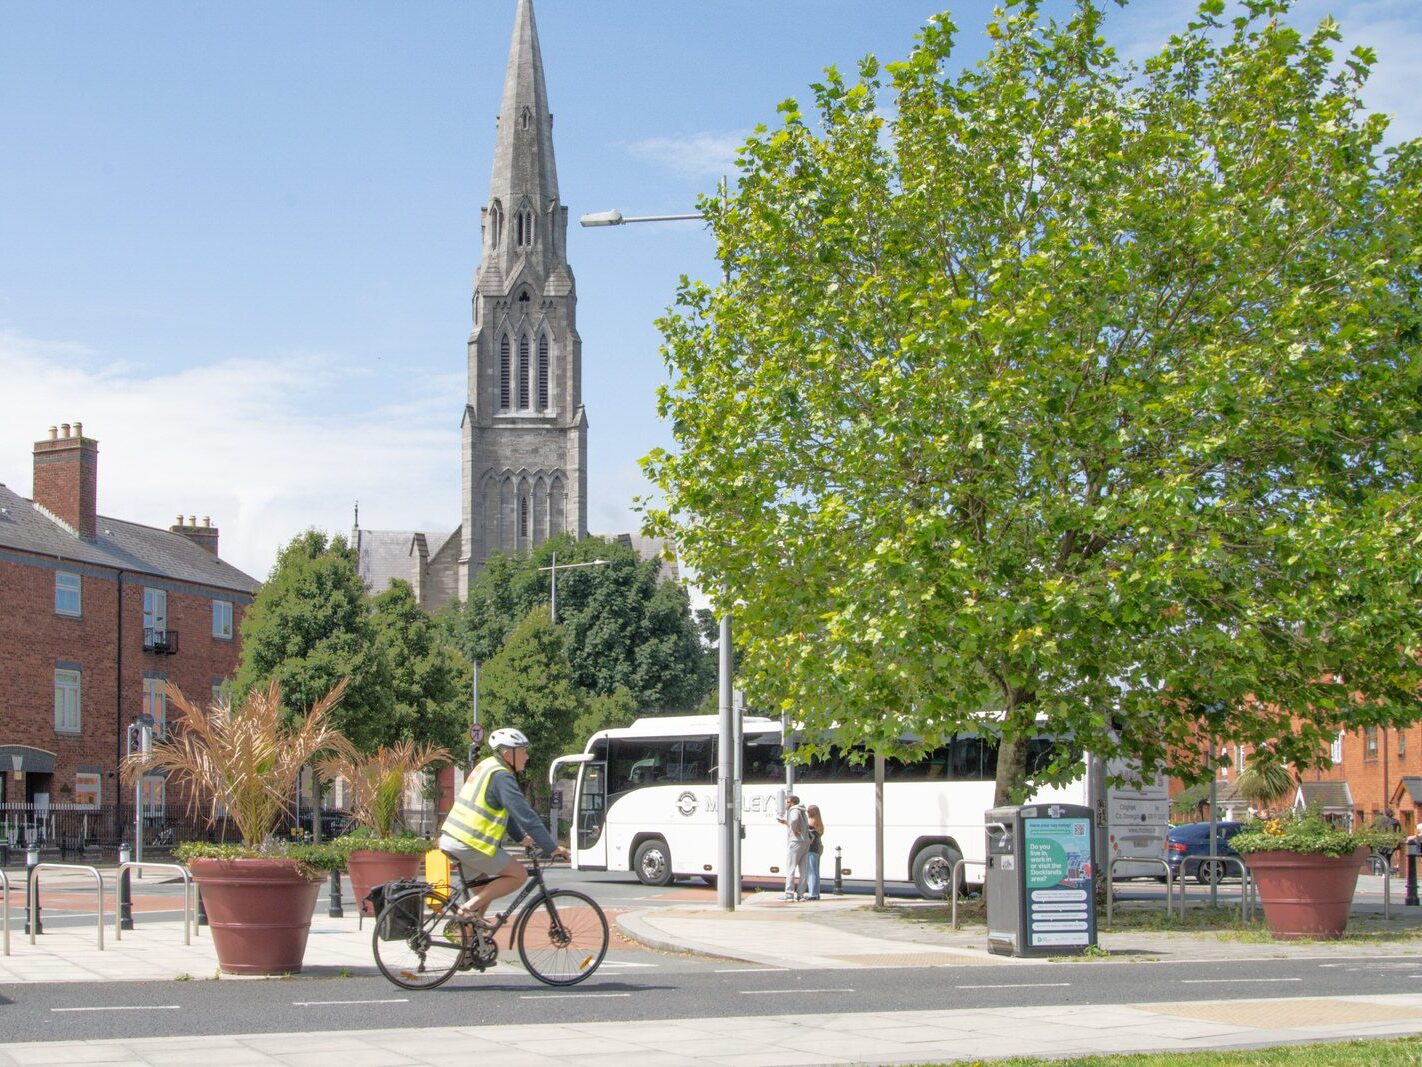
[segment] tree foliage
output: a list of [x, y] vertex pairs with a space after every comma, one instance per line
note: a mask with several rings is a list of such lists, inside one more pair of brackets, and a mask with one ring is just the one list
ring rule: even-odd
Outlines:
[[[559, 558], [557, 612], [573, 683], [590, 697], [610, 698], [624, 690], [639, 713], [693, 709], [713, 683], [714, 665], [702, 644], [685, 590], [676, 584], [658, 581], [659, 561], [642, 559], [628, 546], [593, 536], [577, 542], [567, 536], [552, 539], [525, 556], [489, 556], [475, 581], [457, 623], [465, 653], [474, 662], [487, 663], [497, 654], [513, 630], [537, 606], [548, 607], [550, 596], [550, 567], [554, 553]], [[606, 565], [563, 567], [605, 559]]]
[[587, 711], [588, 697], [576, 684], [566, 654], [564, 630], [552, 624], [547, 606], [534, 607], [508, 636], [501, 649], [482, 666], [480, 674], [481, 719], [500, 727], [519, 728], [530, 740], [528, 783], [542, 794], [550, 761], [572, 748], [575, 721]]
[[367, 752], [409, 741], [459, 750], [468, 714], [470, 669], [445, 629], [421, 611], [407, 582], [397, 581], [371, 601], [359, 576], [354, 553], [344, 538], [309, 529], [284, 547], [242, 624], [242, 648], [235, 689], [237, 702], [255, 686], [277, 679], [294, 717], [345, 678], [350, 680], [344, 697], [333, 713], [333, 722], [358, 750]]
[[345, 539], [310, 528], [282, 548], [268, 578], [243, 619], [241, 656], [234, 688], [234, 704], [241, 705], [252, 690], [277, 680], [291, 718], [297, 718], [344, 679], [348, 679], [343, 699], [332, 712], [332, 725], [363, 751], [400, 739], [391, 735], [390, 679], [387, 661], [378, 651], [365, 590], [358, 573], [355, 555]]
[[370, 603], [375, 649], [385, 662], [390, 686], [386, 743], [415, 742], [459, 752], [463, 747], [470, 714], [472, 670], [447, 631], [420, 607], [408, 582], [396, 579]]
[[1338, 727], [1418, 718], [1419, 644], [1419, 246], [1422, 150], [1416, 142], [1385, 148], [1386, 119], [1361, 107], [1371, 52], [1334, 56], [1340, 33], [1331, 19], [1303, 32], [1289, 23], [1289, 0], [1249, 0], [1230, 13], [1212, 0], [1139, 69], [1123, 63], [1103, 41], [1101, 8], [1081, 0], [1068, 22], [1049, 21], [1027, 0], [994, 15], [988, 59], [959, 73], [950, 67], [957, 29], [946, 14], [929, 21], [908, 59], [885, 70], [868, 58], [852, 84], [832, 68], [814, 89], [815, 116], [785, 101], [780, 129], [758, 129], [742, 149], [737, 194], [703, 203], [731, 279], [720, 288], [683, 282], [676, 310], [661, 322], [672, 380], [660, 400], [679, 447], [644, 461], [666, 502], [648, 518], [735, 615], [751, 700], [886, 752], [938, 741], [957, 730], [1001, 730], [998, 801], [1020, 794], [1026, 780], [1024, 740], [1044, 723], [1091, 749], [1198, 776], [1205, 706], [1226, 707], [1216, 739], [1268, 744], [1283, 762], [1314, 762]]

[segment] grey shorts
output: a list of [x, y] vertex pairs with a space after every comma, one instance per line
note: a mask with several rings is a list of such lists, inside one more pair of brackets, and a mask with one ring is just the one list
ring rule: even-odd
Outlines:
[[438, 845], [441, 850], [455, 857], [459, 863], [466, 883], [481, 878], [495, 877], [503, 871], [511, 861], [509, 854], [500, 848], [496, 848], [493, 854], [489, 855], [469, 847], [447, 835], [441, 835]]

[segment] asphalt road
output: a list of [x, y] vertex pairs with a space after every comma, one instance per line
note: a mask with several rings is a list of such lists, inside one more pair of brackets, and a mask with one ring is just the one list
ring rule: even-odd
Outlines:
[[582, 1022], [779, 1014], [806, 1010], [863, 1012], [1000, 1006], [1098, 1004], [1390, 993], [1422, 988], [1422, 959], [1415, 955], [1364, 955], [1326, 960], [1270, 960], [1181, 965], [1081, 962], [1007, 968], [1001, 966], [795, 971], [663, 956], [651, 961], [615, 951], [596, 975], [574, 989], [550, 989], [505, 962], [483, 975], [457, 976], [442, 988], [421, 993], [402, 990], [379, 978], [172, 981], [159, 983], [32, 984], [0, 986], [0, 1040], [65, 1040], [131, 1037], [296, 1032], [545, 1022]]

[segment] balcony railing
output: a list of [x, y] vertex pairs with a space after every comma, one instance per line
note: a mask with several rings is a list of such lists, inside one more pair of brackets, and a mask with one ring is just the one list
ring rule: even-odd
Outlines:
[[158, 654], [176, 654], [179, 650], [179, 631], [153, 628], [145, 628], [143, 632], [143, 651]]

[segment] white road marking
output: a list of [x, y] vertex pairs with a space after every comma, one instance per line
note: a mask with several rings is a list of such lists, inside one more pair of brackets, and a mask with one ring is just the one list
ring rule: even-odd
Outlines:
[[720, 974], [755, 973], [788, 972], [789, 968], [767, 967], [749, 967], [745, 968], [719, 969], [712, 972]]
[[135, 1005], [131, 1006], [94, 1006], [50, 1008], [51, 1012], [57, 1013], [76, 1012], [125, 1011], [174, 1010], [180, 1010], [180, 1005]]
[[292, 1002], [293, 1006], [307, 1007], [312, 1006], [334, 1006], [368, 1004], [409, 1003], [409, 998], [393, 998], [389, 999], [347, 1000]]
[[605, 968], [610, 967], [643, 968], [656, 968], [661, 966], [657, 964], [640, 962], [626, 961], [604, 960], [601, 966]]
[[1300, 982], [1304, 980], [1299, 977], [1286, 977], [1284, 978], [1248, 978], [1180, 980], [1182, 984], [1214, 984], [1237, 983], [1267, 983], [1290, 982]]
[[564, 993], [562, 994], [540, 994], [520, 995], [520, 999], [548, 999], [581, 998], [587, 999], [598, 998], [625, 998], [630, 997], [631, 993]]
[[770, 995], [793, 994], [834, 993], [852, 993], [856, 991], [852, 988], [813, 988], [811, 989], [789, 989], [767, 990], [740, 990], [741, 995]]
[[1068, 982], [1055, 982], [1051, 983], [1024, 983], [1002, 984], [973, 984], [955, 985], [955, 989], [1002, 989], [1025, 988], [1068, 987], [1072, 984]]

